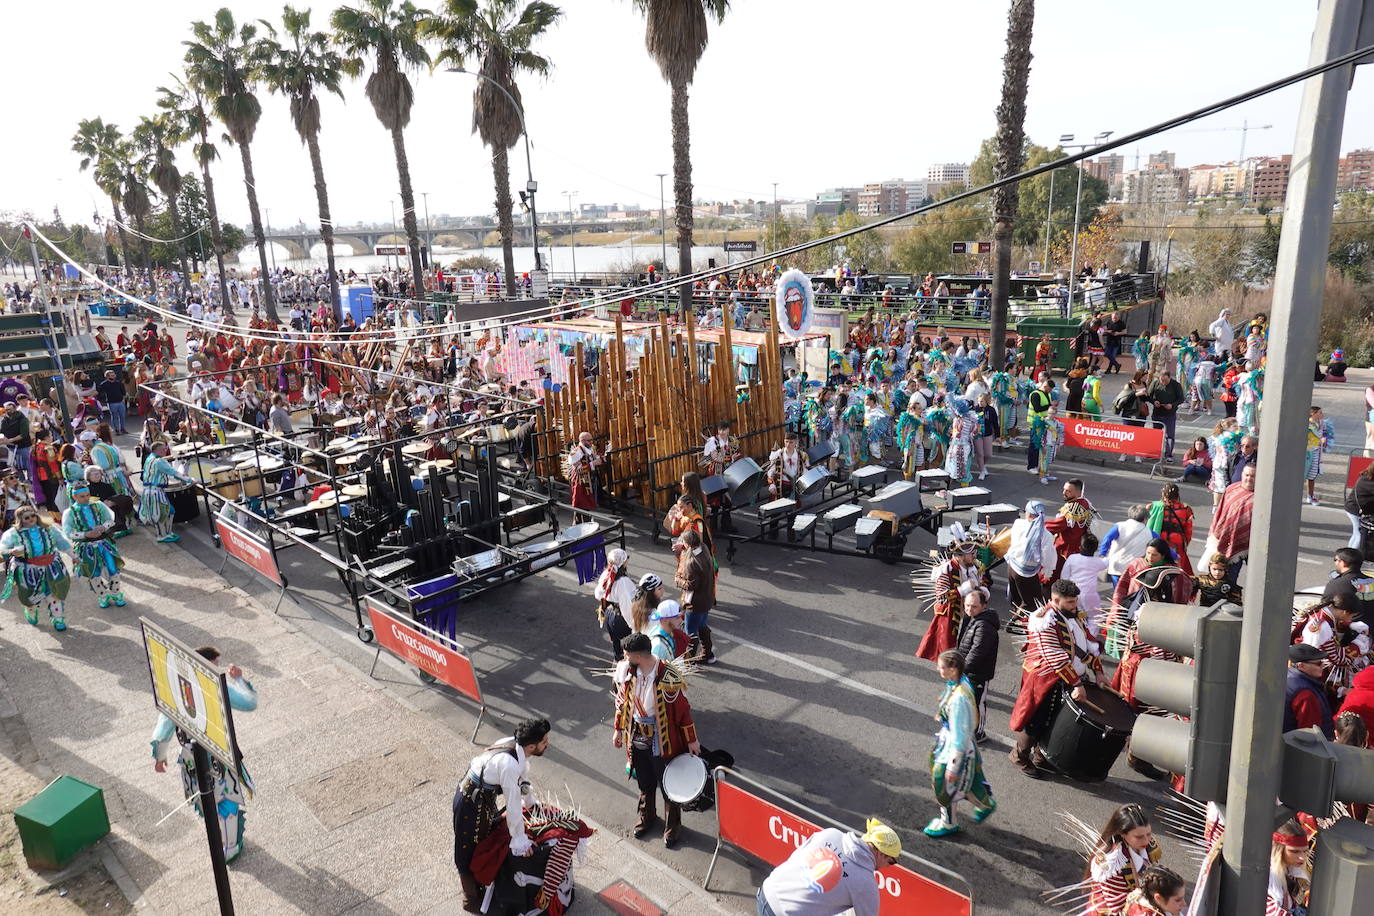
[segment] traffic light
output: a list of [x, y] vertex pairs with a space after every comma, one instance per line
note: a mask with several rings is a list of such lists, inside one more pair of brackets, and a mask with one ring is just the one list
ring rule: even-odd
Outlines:
[[1370, 900], [1374, 898], [1374, 827], [1344, 818], [1319, 832], [1313, 867], [1309, 916], [1342, 916], [1368, 910]]
[[1182, 720], [1145, 714], [1136, 720], [1131, 739], [1132, 755], [1171, 772], [1184, 774], [1186, 794], [1204, 801], [1224, 801], [1229, 771], [1243, 612], [1238, 605], [1222, 601], [1212, 607], [1151, 602], [1141, 607], [1136, 625], [1140, 641], [1192, 659], [1192, 664], [1148, 658], [1141, 662], [1135, 682], [1135, 697], [1143, 703], [1186, 717]]

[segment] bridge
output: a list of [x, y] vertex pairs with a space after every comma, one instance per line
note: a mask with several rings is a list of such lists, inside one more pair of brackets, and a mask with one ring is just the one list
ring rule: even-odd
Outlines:
[[[371, 255], [377, 245], [406, 245], [405, 231], [354, 229], [335, 229], [334, 244], [349, 247], [355, 255]], [[472, 229], [464, 230], [443, 228], [426, 231], [422, 227], [418, 233], [421, 243], [430, 247], [477, 248], [488, 233], [495, 229]], [[275, 231], [265, 235], [267, 241], [275, 242], [288, 250], [292, 258], [302, 259], [311, 257], [311, 248], [324, 241], [319, 229], [307, 231]], [[252, 243], [250, 230], [248, 241]]]

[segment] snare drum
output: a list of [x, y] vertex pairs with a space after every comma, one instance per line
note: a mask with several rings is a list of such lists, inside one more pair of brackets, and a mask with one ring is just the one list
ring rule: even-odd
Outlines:
[[1099, 686], [1085, 684], [1086, 698], [1081, 702], [1073, 700], [1070, 691], [1064, 690], [1062, 703], [1049, 730], [1040, 740], [1040, 748], [1049, 762], [1062, 773], [1077, 781], [1098, 782], [1104, 780], [1129, 739], [1137, 715], [1121, 697]]
[[686, 807], [693, 805], [705, 792], [709, 776], [705, 762], [699, 757], [685, 753], [674, 758], [665, 766], [661, 782], [664, 793], [668, 800]]

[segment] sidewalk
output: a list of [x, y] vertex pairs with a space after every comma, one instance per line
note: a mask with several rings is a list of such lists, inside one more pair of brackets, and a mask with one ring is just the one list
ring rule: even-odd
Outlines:
[[[0, 739], [0, 773], [26, 770], [37, 789], [54, 773], [73, 775], [103, 788], [112, 826], [104, 867], [124, 888], [139, 913], [215, 913], [217, 909], [203, 826], [184, 801], [178, 775], [154, 773], [147, 739], [156, 721], [137, 619], [145, 615], [191, 645], [213, 643], [252, 680], [260, 695], [259, 709], [235, 717], [241, 748], [259, 790], [247, 807], [245, 852], [229, 869], [239, 913], [404, 914], [459, 912], [458, 883], [452, 864], [451, 800], [455, 784], [477, 747], [468, 742], [476, 711], [454, 705], [444, 722], [417, 712], [396, 694], [414, 690], [419, 681], [384, 656], [375, 681], [324, 649], [312, 637], [217, 576], [180, 546], [153, 544], [141, 533], [122, 541], [129, 607], [99, 610], [83, 581], [73, 583], [65, 633], [27, 626], [11, 600], [0, 613], [0, 736], [27, 733], [30, 751]], [[598, 827], [587, 862], [575, 870], [578, 893], [573, 913], [622, 913], [596, 899], [596, 893], [623, 879], [664, 913], [726, 913], [713, 896], [615, 834]], [[557, 763], [541, 758], [531, 768], [537, 791], [557, 794], [563, 784]], [[497, 739], [505, 723], [484, 724], [479, 741]], [[248, 574], [238, 567], [235, 582]]]

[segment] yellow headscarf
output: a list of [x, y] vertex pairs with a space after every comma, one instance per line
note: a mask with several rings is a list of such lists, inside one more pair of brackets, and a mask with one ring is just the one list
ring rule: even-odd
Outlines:
[[880, 852], [892, 858], [898, 858], [901, 852], [901, 842], [894, 830], [875, 818], [869, 818], [866, 823], [866, 831], [861, 838], [873, 846]]

